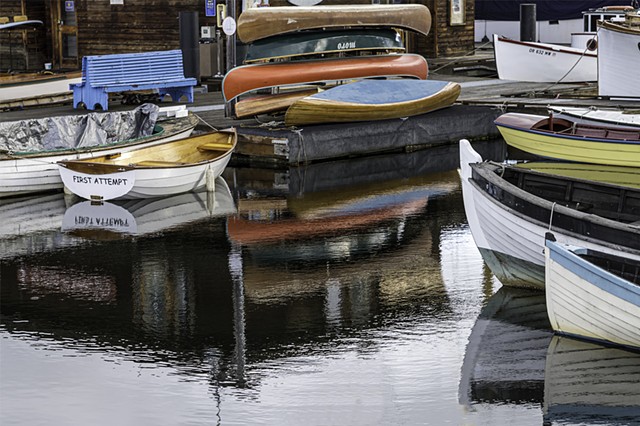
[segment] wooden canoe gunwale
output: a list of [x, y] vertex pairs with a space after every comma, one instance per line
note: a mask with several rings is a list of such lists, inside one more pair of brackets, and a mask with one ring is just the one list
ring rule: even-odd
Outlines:
[[419, 4], [403, 4], [401, 5], [346, 5], [324, 6], [291, 6], [260, 8], [251, 8], [244, 11], [238, 19], [237, 26], [238, 37], [243, 43], [248, 43], [271, 36], [305, 30], [329, 28], [329, 29], [367, 27], [396, 28], [418, 32], [426, 36], [429, 32], [431, 27], [431, 13], [425, 5]]

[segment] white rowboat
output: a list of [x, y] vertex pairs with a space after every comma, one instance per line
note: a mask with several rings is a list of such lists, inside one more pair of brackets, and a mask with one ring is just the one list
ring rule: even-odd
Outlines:
[[58, 164], [61, 178], [67, 190], [81, 197], [94, 201], [102, 201], [121, 198], [148, 198], [169, 196], [202, 189], [206, 186], [213, 191], [215, 179], [221, 175], [229, 161], [238, 137], [234, 129], [203, 134], [151, 147], [84, 160], [62, 161]]
[[612, 343], [640, 349], [640, 261], [621, 256], [615, 256], [577, 246], [558, 243], [550, 232], [546, 240], [545, 259], [546, 293], [547, 309], [552, 328], [559, 333], [606, 343]]
[[494, 52], [498, 77], [504, 80], [535, 82], [564, 83], [598, 81], [598, 59], [596, 54], [584, 49], [580, 49], [545, 43], [528, 42], [518, 41], [495, 35], [493, 35]]

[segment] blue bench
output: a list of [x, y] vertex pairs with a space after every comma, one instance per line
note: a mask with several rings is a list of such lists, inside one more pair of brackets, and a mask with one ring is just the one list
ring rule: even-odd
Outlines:
[[94, 110], [98, 105], [104, 110], [108, 110], [108, 93], [117, 92], [157, 89], [161, 99], [168, 93], [175, 103], [185, 94], [189, 103], [193, 102], [193, 88], [197, 83], [196, 79], [184, 77], [182, 53], [180, 50], [171, 50], [123, 54], [85, 56], [82, 60], [82, 83], [70, 84], [73, 95], [74, 109], [82, 102], [88, 110]]

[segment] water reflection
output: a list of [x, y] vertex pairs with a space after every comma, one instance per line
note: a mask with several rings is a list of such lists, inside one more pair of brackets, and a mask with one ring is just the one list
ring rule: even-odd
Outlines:
[[[416, 168], [394, 167], [376, 158], [367, 174], [364, 162], [347, 162], [332, 171], [333, 165], [287, 170], [229, 169], [225, 176], [233, 202], [212, 210], [210, 200], [190, 193], [189, 201], [166, 205], [167, 200], [112, 204], [127, 211], [135, 222], [135, 231], [100, 227], [104, 215], [78, 211], [60, 195], [54, 197], [56, 207], [47, 210], [56, 217], [36, 230], [3, 235], [0, 239], [7, 249], [0, 260], [0, 300], [3, 358], [21, 373], [3, 373], [3, 402], [23, 409], [10, 412], [17, 424], [32, 424], [34, 416], [55, 423], [202, 423], [242, 424], [249, 418], [261, 424], [292, 423], [326, 424], [328, 411], [335, 423], [366, 424], [445, 422], [492, 424], [459, 409], [457, 398], [458, 379], [469, 327], [496, 284], [485, 270], [466, 226], [457, 172], [437, 169], [446, 161], [431, 161], [422, 154], [387, 157], [395, 165], [414, 163]], [[92, 404], [97, 383], [109, 396], [109, 407]], [[469, 400], [495, 401], [474, 387]], [[21, 217], [41, 217], [43, 211], [35, 208]], [[26, 403], [35, 401], [48, 401], [27, 410]], [[62, 229], [65, 213], [72, 225]], [[485, 376], [475, 373], [473, 379], [480, 384]], [[79, 412], [70, 420], [64, 412]], [[344, 168], [355, 172], [348, 178]]]
[[553, 335], [546, 311], [545, 296], [543, 292], [502, 286], [486, 303], [472, 329], [466, 351], [462, 368], [459, 396], [460, 403], [467, 406], [479, 403], [509, 403], [513, 404], [532, 403], [541, 403], [543, 399], [545, 364], [547, 349]]
[[544, 416], [546, 421], [563, 424], [587, 424], [628, 425], [637, 424], [640, 417], [640, 353], [573, 339], [565, 337], [554, 336], [548, 347], [545, 371], [544, 402]]

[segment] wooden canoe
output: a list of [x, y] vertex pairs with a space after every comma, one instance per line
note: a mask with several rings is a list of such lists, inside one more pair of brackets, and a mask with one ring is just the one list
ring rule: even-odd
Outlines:
[[258, 40], [248, 45], [244, 63], [252, 63], [287, 58], [300, 58], [315, 55], [350, 54], [369, 52], [403, 53], [405, 48], [399, 33], [393, 29], [350, 29], [344, 30], [310, 31], [270, 37], [265, 39]]
[[425, 113], [452, 105], [458, 97], [461, 89], [459, 84], [445, 81], [401, 79], [397, 80], [364, 80], [336, 87], [296, 101], [287, 111], [285, 117], [285, 124], [289, 126], [310, 124], [361, 121], [378, 120], [406, 117]]
[[428, 67], [425, 57], [414, 54], [401, 54], [397, 55], [363, 56], [359, 57], [319, 60], [292, 61], [273, 63], [245, 65], [231, 69], [225, 76], [222, 83], [222, 90], [225, 101], [231, 100], [242, 94], [261, 89], [321, 82], [335, 81], [376, 77], [409, 77], [421, 79], [427, 79]]
[[244, 118], [281, 111], [285, 111], [294, 102], [305, 97], [318, 93], [319, 88], [306, 89], [274, 94], [252, 96], [238, 101], [235, 105], [235, 114], [236, 118]]
[[238, 19], [237, 25], [238, 37], [243, 43], [249, 43], [271, 36], [305, 30], [333, 28], [376, 27], [397, 28], [416, 32], [427, 35], [431, 27], [431, 13], [425, 5], [419, 4], [391, 4], [387, 5], [345, 5], [298, 7], [294, 6], [255, 8], [246, 9]]
[[58, 163], [61, 178], [66, 188], [81, 197], [94, 201], [101, 201], [122, 198], [150, 198], [174, 195], [191, 191], [196, 191], [214, 183], [215, 179], [221, 175], [229, 161], [237, 141], [237, 135], [234, 129], [207, 133], [151, 147], [84, 160], [62, 161]]

